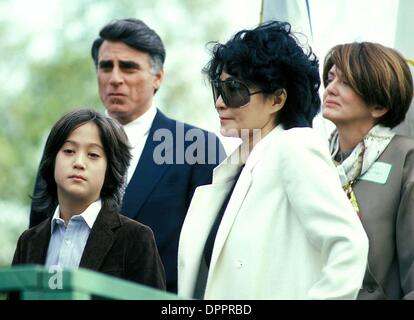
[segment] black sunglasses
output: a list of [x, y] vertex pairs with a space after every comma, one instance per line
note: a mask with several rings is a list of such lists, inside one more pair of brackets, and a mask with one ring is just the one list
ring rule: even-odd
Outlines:
[[229, 108], [240, 108], [248, 105], [250, 101], [250, 96], [256, 94], [264, 92], [262, 91], [258, 91], [250, 93], [248, 86], [242, 82], [234, 79], [230, 79], [223, 81], [217, 79], [211, 81], [212, 88], [214, 100], [215, 104], [219, 96], [221, 96], [225, 104]]

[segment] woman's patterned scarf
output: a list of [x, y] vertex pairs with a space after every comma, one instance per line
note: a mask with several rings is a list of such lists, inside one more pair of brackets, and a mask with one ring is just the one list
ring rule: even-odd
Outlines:
[[[341, 162], [343, 163], [334, 161], [343, 187], [355, 210], [359, 213], [359, 209], [356, 200], [355, 196], [352, 190], [352, 186], [358, 178], [365, 174], [379, 157], [391, 141], [395, 134], [388, 128], [381, 125], [375, 125], [368, 133], [360, 143], [354, 148], [349, 156]], [[334, 159], [340, 151], [339, 144], [339, 135], [337, 129], [335, 129], [330, 138], [329, 145], [332, 158]]]

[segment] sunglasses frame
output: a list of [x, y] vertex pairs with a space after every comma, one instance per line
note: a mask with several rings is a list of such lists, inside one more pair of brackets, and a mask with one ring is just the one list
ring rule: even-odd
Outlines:
[[[221, 96], [223, 101], [226, 106], [226, 107], [235, 109], [240, 108], [242, 108], [248, 106], [250, 102], [250, 96], [264, 92], [261, 90], [253, 92], [250, 92], [249, 88], [246, 84], [241, 81], [236, 79], [232, 79], [222, 80], [217, 79], [215, 80], [210, 80], [211, 84], [213, 93], [214, 104], [216, 104], [218, 98]], [[238, 106], [240, 105], [235, 105], [231, 103], [232, 99], [227, 96], [223, 87], [226, 83], [237, 83], [243, 87], [247, 93], [247, 97], [245, 98], [249, 100], [245, 104]]]

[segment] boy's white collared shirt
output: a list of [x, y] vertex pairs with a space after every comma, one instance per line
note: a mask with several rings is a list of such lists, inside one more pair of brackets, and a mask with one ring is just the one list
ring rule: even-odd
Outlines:
[[64, 269], [77, 269], [79, 265], [88, 237], [93, 226], [102, 207], [102, 203], [100, 199], [98, 200], [89, 205], [87, 209], [78, 215], [73, 215], [66, 226], [60, 215], [60, 207], [58, 204], [51, 221], [51, 236], [48, 248], [45, 267], [58, 266]]

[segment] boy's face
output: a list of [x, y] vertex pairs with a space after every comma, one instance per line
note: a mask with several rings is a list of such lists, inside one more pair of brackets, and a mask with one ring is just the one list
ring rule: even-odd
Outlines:
[[100, 197], [100, 193], [104, 182], [107, 166], [107, 159], [100, 136], [99, 130], [96, 124], [92, 122], [88, 122], [73, 130], [66, 140], [57, 154], [55, 164], [54, 176], [57, 186], [57, 193], [59, 202], [73, 203], [87, 205], [95, 201]]

